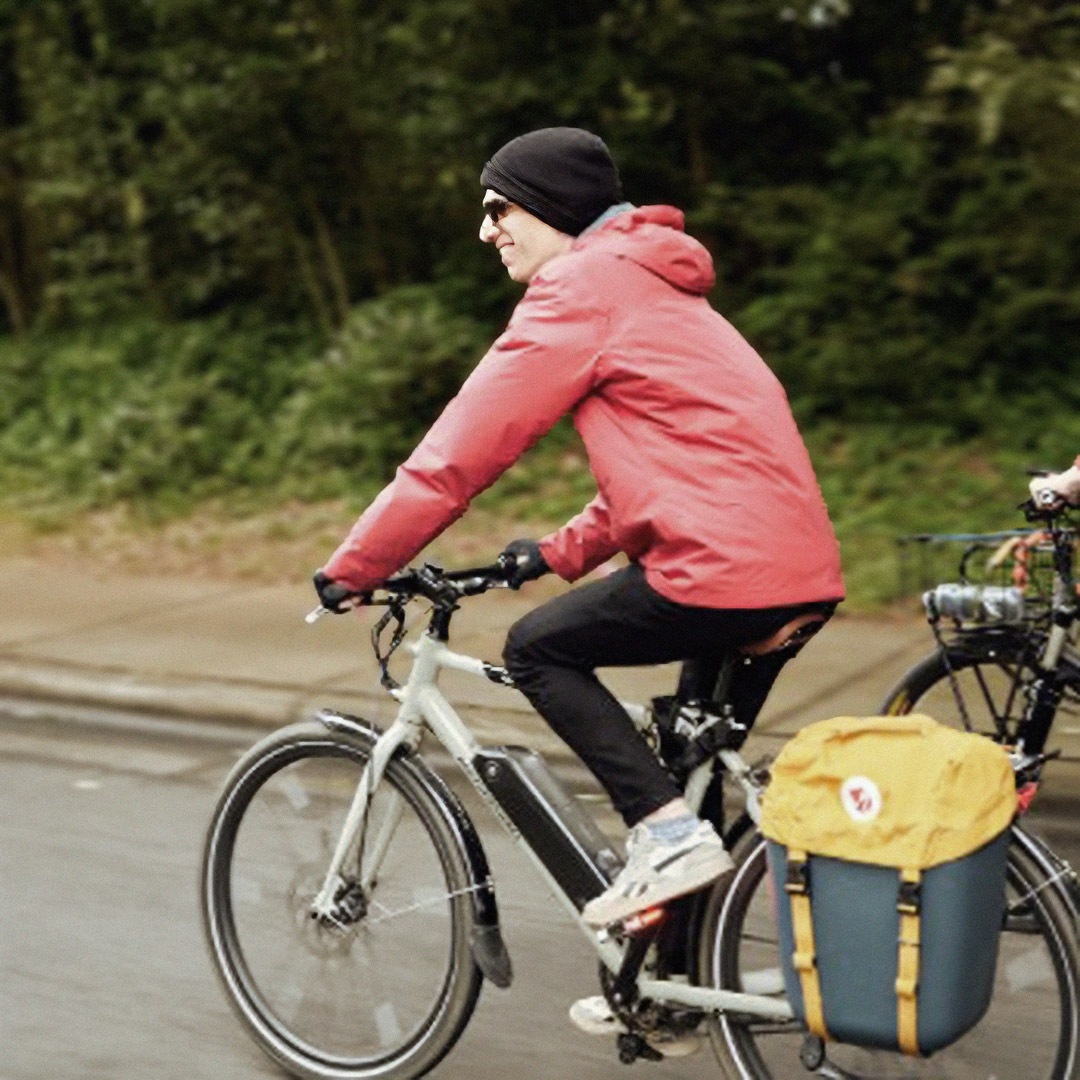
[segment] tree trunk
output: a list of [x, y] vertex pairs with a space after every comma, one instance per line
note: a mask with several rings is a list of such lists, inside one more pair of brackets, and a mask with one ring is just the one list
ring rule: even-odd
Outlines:
[[700, 105], [692, 99], [688, 104], [687, 131], [688, 170], [692, 183], [699, 191], [705, 187], [709, 179], [708, 160], [700, 124]]
[[294, 225], [292, 229], [292, 240], [297, 257], [298, 269], [320, 327], [328, 339], [337, 328], [330, 303], [324, 293], [323, 287], [318, 279], [308, 248], [308, 242], [299, 229]]
[[19, 337], [29, 329], [29, 316], [24, 302], [15, 284], [4, 271], [0, 271], [0, 296], [3, 300], [8, 322], [14, 334]]
[[345, 324], [350, 307], [348, 286], [343, 266], [332, 237], [329, 226], [312, 193], [308, 190], [305, 194], [305, 202], [315, 227], [316, 244], [322, 259], [324, 272], [332, 293], [336, 317], [336, 325], [339, 327]]

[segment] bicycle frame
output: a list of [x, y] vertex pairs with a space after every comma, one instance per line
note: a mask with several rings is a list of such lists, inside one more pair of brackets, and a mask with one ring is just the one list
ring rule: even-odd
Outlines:
[[[388, 762], [401, 746], [418, 750], [425, 728], [431, 731], [452, 757], [499, 822], [528, 857], [556, 897], [563, 903], [606, 967], [614, 974], [620, 971], [627, 948], [605, 931], [589, 927], [555, 873], [519, 830], [474, 763], [486, 748], [479, 744], [438, 686], [440, 670], [451, 669], [512, 686], [504, 670], [449, 649], [445, 642], [429, 629], [414, 643], [407, 644], [415, 659], [405, 684], [389, 691], [400, 702], [396, 718], [377, 740], [354, 795], [321, 888], [311, 905], [313, 915], [332, 920], [336, 895], [343, 884], [342, 867], [361, 836], [370, 803]], [[770, 1020], [791, 1020], [794, 1015], [786, 1000], [740, 992], [693, 986], [674, 981], [639, 978], [636, 983], [639, 995], [659, 1002], [715, 1012], [733, 1011]], [[759, 789], [751, 770], [736, 751], [723, 750], [717, 755], [742, 789], [752, 818], [757, 821]], [[400, 815], [400, 804], [393, 804], [372, 844], [366, 881], [375, 875]], [[696, 810], [701, 801], [709, 775], [708, 762], [696, 769], [687, 786], [687, 799]], [[632, 718], [642, 728], [647, 722], [647, 710], [639, 705], [626, 704]], [[567, 836], [563, 852], [554, 852], [555, 857], [574, 855], [572, 837]]]
[[[1019, 769], [1045, 760], [1044, 750], [1060, 700], [1067, 685], [1077, 683], [1080, 670], [1080, 659], [1072, 644], [1080, 614], [1074, 601], [1060, 585], [1051, 607], [1051, 623], [1037, 651], [1032, 651], [1034, 679], [1028, 692], [1028, 699], [1016, 729], [1015, 763]], [[952, 643], [953, 649], [962, 649], [969, 643], [974, 653], [983, 655], [979, 642], [988, 634], [1000, 635], [1003, 641], [1016, 643], [1015, 652], [1020, 653], [1029, 641], [1036, 640], [1028, 627], [960, 627]], [[949, 649], [934, 621], [931, 626], [946, 664], [954, 699], [965, 726], [971, 727], [966, 707], [949, 662]], [[1005, 711], [1011, 706], [1011, 694]], [[988, 692], [980, 682], [984, 695]]]

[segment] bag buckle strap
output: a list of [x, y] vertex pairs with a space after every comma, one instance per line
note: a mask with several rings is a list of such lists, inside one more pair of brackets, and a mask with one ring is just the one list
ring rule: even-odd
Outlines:
[[918, 915], [921, 910], [921, 882], [917, 880], [910, 880], [902, 879], [899, 884], [897, 899], [897, 909], [901, 914]]
[[787, 861], [784, 888], [789, 895], [806, 895], [809, 891], [809, 866], [807, 860], [793, 858], [789, 855]]
[[899, 935], [895, 992], [897, 996], [897, 1032], [900, 1049], [906, 1054], [914, 1056], [919, 1055], [918, 1038], [918, 1002], [921, 938], [921, 873], [918, 869], [906, 867], [901, 869], [897, 895], [897, 908], [899, 915]]

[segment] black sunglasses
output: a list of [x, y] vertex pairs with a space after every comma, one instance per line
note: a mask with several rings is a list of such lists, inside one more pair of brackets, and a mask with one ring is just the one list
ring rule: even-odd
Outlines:
[[502, 198], [491, 198], [484, 201], [483, 208], [487, 216], [493, 225], [497, 225], [500, 219], [508, 213], [513, 204]]

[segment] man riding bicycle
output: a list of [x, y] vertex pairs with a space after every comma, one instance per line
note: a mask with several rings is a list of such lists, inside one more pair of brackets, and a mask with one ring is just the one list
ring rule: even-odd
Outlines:
[[[321, 601], [330, 610], [343, 610], [350, 594], [371, 590], [406, 564], [563, 415], [572, 412], [599, 489], [596, 498], [567, 525], [540, 540], [515, 540], [505, 550], [516, 558], [515, 587], [550, 570], [571, 582], [623, 552], [631, 565], [545, 603], [511, 627], [504, 652], [506, 667], [535, 708], [591, 769], [630, 828], [627, 864], [611, 887], [587, 905], [582, 916], [595, 927], [609, 924], [712, 882], [732, 867], [713, 825], [698, 819], [616, 700], [594, 675], [597, 667], [701, 660], [769, 639], [803, 615], [826, 619], [844, 595], [836, 540], [807, 454], [781, 386], [754, 350], [705, 300], [716, 279], [705, 247], [683, 233], [683, 214], [670, 206], [635, 207], [623, 201], [618, 172], [601, 138], [576, 128], [549, 128], [512, 139], [484, 166], [482, 241], [494, 245], [511, 279], [528, 285], [506, 328], [423, 439], [315, 578]], [[792, 648], [739, 667], [737, 693], [749, 725]]]

